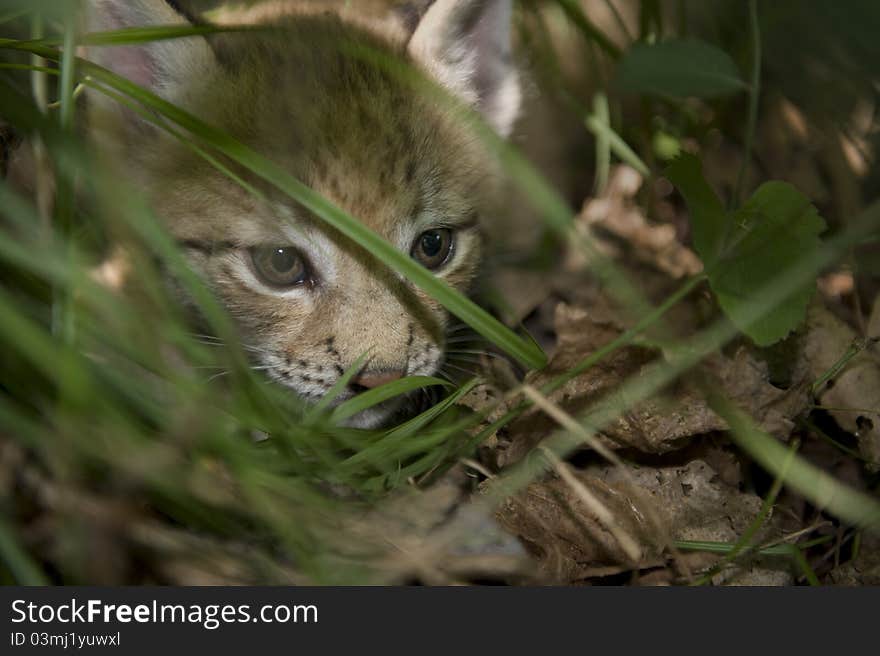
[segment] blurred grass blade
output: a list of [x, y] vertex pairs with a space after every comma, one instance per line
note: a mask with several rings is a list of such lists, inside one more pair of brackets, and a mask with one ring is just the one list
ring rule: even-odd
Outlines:
[[712, 389], [707, 395], [712, 409], [730, 425], [732, 440], [769, 472], [782, 478], [785, 484], [818, 507], [856, 526], [880, 532], [880, 500], [867, 494], [855, 490], [798, 456], [794, 456], [786, 474], [786, 463], [789, 457], [789, 452], [785, 445], [756, 427], [752, 419]]
[[616, 131], [615, 132], [609, 124], [607, 115], [603, 116], [597, 113], [583, 118], [587, 129], [597, 137], [597, 150], [600, 143], [607, 144], [608, 148], [623, 162], [635, 169], [646, 178], [650, 176], [650, 170], [644, 162]]
[[[63, 33], [63, 46], [60, 65], [60, 77], [58, 81], [58, 97], [60, 106], [59, 121], [62, 131], [69, 132], [73, 130], [75, 102], [74, 93], [74, 82], [76, 74], [76, 55], [77, 16], [72, 12], [65, 17]], [[56, 176], [56, 183], [54, 228], [60, 235], [62, 239], [69, 239], [74, 227], [74, 190], [76, 182], [75, 177], [67, 176]], [[75, 311], [72, 290], [65, 288], [55, 289], [53, 304], [53, 332], [69, 343], [75, 339]]]
[[344, 371], [330, 389], [313, 407], [305, 419], [307, 423], [323, 413], [330, 405], [345, 389], [362, 368], [369, 355], [368, 351], [357, 358], [348, 369]]
[[26, 15], [30, 12], [26, 9], [14, 9], [0, 14], [0, 24], [3, 24], [9, 22]]
[[[474, 387], [478, 381], [474, 379], [455, 391], [442, 401], [410, 420], [389, 431], [380, 440], [350, 457], [340, 465], [340, 471], [347, 472], [358, 471], [365, 463], [389, 461], [398, 462], [403, 452], [418, 452], [426, 448], [426, 444], [420, 442], [418, 433], [445, 412]], [[431, 448], [435, 447], [437, 441], [447, 441], [449, 436], [444, 430], [436, 436], [427, 438]]]
[[617, 59], [621, 54], [620, 48], [613, 43], [585, 14], [580, 4], [577, 0], [555, 0], [571, 22], [574, 24], [588, 42], [594, 43], [613, 59]]
[[[646, 366], [638, 375], [629, 378], [615, 390], [614, 399], [592, 404], [577, 417], [585, 429], [596, 432], [624, 414], [626, 410], [647, 399], [735, 337], [739, 333], [730, 321], [723, 316], [698, 333], [694, 334], [663, 362]], [[880, 201], [876, 201], [866, 209], [842, 231], [823, 244], [818, 251], [799, 261], [788, 270], [781, 271], [773, 283], [758, 291], [744, 307], [746, 320], [753, 321], [759, 319], [764, 308], [784, 298], [823, 268], [836, 261], [867, 236], [875, 233], [880, 227]], [[486, 498], [492, 503], [499, 503], [523, 488], [536, 477], [544, 473], [545, 468], [540, 458], [524, 458], [487, 485]], [[562, 458], [582, 446], [581, 438], [560, 430], [541, 442]], [[509, 422], [518, 415], [516, 407], [492, 424], [495, 429]], [[778, 472], [784, 460], [785, 448], [777, 444], [783, 453], [775, 453]], [[857, 501], [871, 498], [857, 494]]]
[[447, 409], [472, 390], [481, 381], [477, 377], [458, 387], [453, 393], [438, 404], [428, 409], [419, 415], [400, 425], [389, 431], [388, 437], [394, 438], [410, 436], [435, 419]]
[[[522, 339], [452, 287], [415, 262], [376, 233], [267, 159], [222, 131], [207, 124], [149, 91], [95, 64], [83, 60], [78, 63], [91, 76], [110, 87], [121, 92], [176, 123], [211, 146], [277, 187], [364, 248], [375, 257], [406, 277], [443, 305], [451, 312], [478, 332], [530, 368], [541, 368], [546, 362], [546, 355], [535, 347], [535, 342]], [[0, 46], [36, 53], [48, 59], [58, 59], [57, 51], [42, 46], [4, 39]], [[156, 28], [157, 35], [162, 28]]]
[[[126, 95], [189, 131], [206, 145], [210, 146], [275, 186], [362, 247], [380, 262], [388, 266], [414, 283], [453, 314], [529, 368], [541, 368], [546, 362], [546, 355], [531, 341], [524, 340], [444, 281], [438, 278], [375, 232], [266, 158], [221, 130], [211, 126], [153, 93], [97, 65], [81, 60], [79, 64], [84, 72], [101, 83]], [[2, 43], [1, 47], [10, 47], [36, 53], [49, 59], [58, 59], [57, 51], [42, 46]]]
[[608, 183], [611, 158], [611, 147], [609, 134], [610, 128], [610, 115], [607, 97], [604, 93], [597, 93], [594, 97], [593, 107], [594, 111], [593, 117], [597, 126], [607, 126], [608, 130], [598, 130], [594, 133], [596, 137], [596, 177], [594, 187], [595, 194], [601, 196], [604, 192]]
[[49, 580], [23, 549], [19, 545], [13, 534], [11, 527], [0, 516], [0, 558], [7, 566], [19, 585], [32, 586], [42, 586], [49, 585]]

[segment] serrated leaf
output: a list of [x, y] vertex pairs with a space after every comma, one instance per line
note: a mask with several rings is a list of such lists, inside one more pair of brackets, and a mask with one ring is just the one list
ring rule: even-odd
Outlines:
[[820, 243], [819, 235], [825, 230], [826, 224], [810, 201], [794, 187], [786, 183], [774, 181], [762, 185], [742, 209], [732, 214], [731, 239], [722, 260], [709, 274], [710, 284], [722, 308], [735, 324], [761, 346], [767, 346], [783, 338], [804, 320], [806, 309], [815, 288], [813, 280], [804, 285], [796, 292], [767, 311], [759, 321], [749, 323], [745, 317], [750, 298], [782, 272], [809, 257], [818, 250]]
[[665, 174], [680, 191], [688, 205], [695, 249], [703, 262], [710, 285], [722, 309], [738, 328], [760, 346], [767, 346], [783, 338], [803, 321], [814, 287], [811, 281], [772, 308], [765, 308], [758, 320], [753, 319], [752, 298], [782, 273], [812, 255], [820, 246], [819, 236], [827, 226], [808, 199], [791, 185], [781, 182], [769, 182], [760, 187], [742, 209], [734, 212], [725, 212], [719, 199], [703, 177], [699, 160], [694, 155], [684, 154], [669, 166]]
[[717, 260], [721, 253], [727, 223], [723, 206], [719, 198], [703, 177], [700, 160], [692, 154], [683, 153], [665, 170], [665, 175], [678, 189], [684, 198], [689, 209], [694, 248], [702, 260], [706, 268], [710, 268]]
[[616, 73], [616, 85], [620, 90], [633, 93], [667, 96], [679, 98], [694, 97], [708, 98], [735, 94], [748, 89], [735, 64], [728, 54], [713, 45], [697, 39], [682, 39], [650, 44], [639, 43], [630, 48], [619, 61]]

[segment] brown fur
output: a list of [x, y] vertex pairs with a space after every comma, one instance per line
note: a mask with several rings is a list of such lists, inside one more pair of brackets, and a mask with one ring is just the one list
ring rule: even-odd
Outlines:
[[[401, 25], [375, 30], [333, 14], [307, 11], [274, 18], [273, 30], [211, 36], [210, 51], [197, 45], [190, 50], [191, 69], [161, 87], [172, 100], [260, 152], [407, 253], [421, 231], [442, 226], [457, 230], [453, 258], [437, 274], [458, 289], [467, 290], [480, 261], [480, 239], [474, 220], [492, 201], [492, 160], [450, 107], [418, 92], [407, 79], [356, 54], [366, 52], [394, 62], [410, 61]], [[357, 358], [367, 353], [367, 371], [402, 371], [409, 375], [435, 373], [442, 362], [447, 314], [441, 306], [284, 195], [250, 178], [264, 197], [255, 198], [174, 139], [106, 104], [95, 102], [91, 119], [99, 146], [126, 163], [176, 237], [191, 246], [189, 254], [236, 319], [256, 361], [270, 376], [308, 399], [318, 400]], [[247, 270], [248, 247], [295, 245], [306, 253], [317, 270], [316, 283], [281, 293], [266, 288]], [[359, 425], [373, 425], [387, 415], [388, 407], [355, 419]]]

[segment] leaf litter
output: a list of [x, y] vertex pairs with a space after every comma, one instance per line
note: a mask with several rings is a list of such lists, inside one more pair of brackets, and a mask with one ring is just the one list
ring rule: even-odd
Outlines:
[[[560, 427], [558, 414], [574, 418], [605, 403], [628, 409], [598, 434], [599, 442], [621, 459], [611, 464], [586, 444], [557, 469], [502, 502], [495, 515], [503, 528], [518, 537], [538, 566], [539, 579], [553, 584], [690, 584], [708, 572], [708, 583], [730, 585], [787, 585], [812, 579], [811, 566], [792, 556], [801, 544], [807, 544], [826, 583], [866, 583], [876, 576], [873, 537], [865, 537], [865, 549], [844, 569], [840, 563], [848, 542], [863, 534], [847, 528], [793, 494], [783, 490], [764, 518], [760, 511], [770, 485], [764, 473], [730, 443], [727, 423], [711, 409], [700, 385], [708, 377], [767, 433], [784, 442], [806, 443], [805, 455], [815, 458], [817, 438], [807, 428], [817, 416], [830, 417], [837, 436], [856, 440], [851, 456], [827, 446], [835, 461], [861, 459], [844, 480], [867, 490], [869, 473], [875, 472], [880, 384], [876, 343], [880, 309], [874, 308], [867, 340], [857, 341], [855, 331], [830, 308], [834, 299], [813, 296], [805, 324], [776, 350], [759, 347], [744, 337], [700, 363], [700, 376], [682, 376], [651, 398], [634, 406], [616, 395], [623, 381], [640, 376], [649, 364], [663, 360], [682, 341], [668, 339], [669, 332], [648, 331], [547, 395], [545, 405], [532, 407], [485, 439], [478, 453], [482, 471], [492, 478], [541, 453], [542, 442]], [[582, 254], [569, 252], [554, 271], [530, 277], [532, 308], [520, 304], [513, 321], [523, 321], [535, 334], [552, 335], [550, 362], [544, 370], [526, 372], [523, 383], [538, 390], [625, 332], [634, 323], [593, 278]], [[651, 224], [636, 202], [642, 178], [633, 170], [621, 165], [614, 171], [604, 196], [587, 201], [577, 220], [577, 229], [595, 240], [597, 247], [623, 267], [650, 300], [660, 303], [685, 277], [700, 274], [700, 261], [665, 224]], [[715, 316], [705, 288], [698, 288], [666, 315], [666, 330], [681, 338], [706, 325]], [[491, 410], [481, 429], [521, 404], [516, 387], [487, 382], [461, 401], [476, 410]], [[835, 365], [854, 343], [863, 345], [817, 393], [815, 381]], [[615, 528], [636, 540], [639, 556], [635, 561], [615, 535]], [[498, 277], [501, 288], [517, 289], [518, 273], [512, 270]], [[585, 499], [585, 493], [613, 516], [613, 527]], [[736, 547], [745, 554], [726, 562], [722, 556]], [[754, 524], [749, 544], [736, 546], [739, 539]], [[828, 542], [837, 550], [829, 567]], [[694, 545], [705, 545], [706, 551], [683, 550]], [[781, 373], [777, 350], [785, 354]]]
[[[546, 396], [549, 406], [572, 418], [598, 403], [620, 403], [628, 412], [601, 430], [599, 442], [618, 455], [611, 464], [587, 445], [493, 509], [483, 502], [487, 483], [541, 450], [541, 443], [560, 426], [544, 408], [531, 408], [513, 422], [487, 436], [473, 460], [461, 462], [432, 486], [406, 485], [377, 506], [354, 511], [327, 528], [328, 555], [343, 582], [354, 578], [384, 584], [481, 582], [579, 584], [632, 583], [653, 585], [690, 583], [708, 571], [713, 584], [787, 585], [807, 578], [790, 557], [760, 552], [759, 546], [826, 540], [805, 553], [825, 584], [876, 585], [880, 579], [880, 545], [877, 535], [842, 526], [797, 496], [783, 492], [751, 538], [752, 551], [714, 571], [722, 556], [710, 551], [684, 551], [685, 543], [731, 548], [758, 518], [770, 484], [726, 436], [728, 424], [708, 406], [698, 377], [684, 376], [635, 407], [615, 395], [621, 384], [667, 356], [677, 341], [651, 330]], [[781, 375], [772, 354], [743, 338], [701, 363], [701, 371], [767, 432], [782, 441], [802, 440], [804, 454], [829, 466], [850, 484], [868, 490], [868, 475], [880, 469], [880, 296], [874, 303], [863, 333], [830, 295], [814, 297], [806, 310], [806, 324], [784, 342], [790, 356]], [[14, 442], [0, 437], [0, 496], [28, 498], [22, 521], [26, 545], [48, 562], [101, 563], [80, 577], [95, 583], [141, 582], [177, 584], [310, 583], [291, 562], [260, 550], [250, 541], [206, 537], [153, 516], [138, 504], [106, 498], [46, 477]], [[498, 312], [512, 327], [523, 322], [552, 355], [546, 369], [525, 373], [524, 382], [537, 390], [625, 332], [634, 320], [606, 294], [581, 252], [567, 247], [550, 271], [510, 267], [493, 271], [491, 284], [506, 304]], [[623, 267], [649, 300], [661, 302], [687, 278], [702, 273], [701, 259], [686, 245], [678, 219], [660, 223], [649, 220], [641, 208], [642, 178], [633, 168], [615, 167], [604, 194], [587, 202], [577, 219], [575, 229]], [[490, 412], [481, 429], [521, 403], [508, 371], [471, 391], [460, 404]], [[699, 288], [665, 315], [668, 330], [679, 337], [693, 333], [715, 316], [706, 288]], [[812, 156], [779, 163], [765, 156], [768, 168], [808, 180], [797, 186], [837, 197], [846, 193], [826, 188]], [[72, 523], [83, 542], [56, 543], [51, 536]], [[795, 149], [774, 145], [772, 125], [765, 121], [767, 153], [792, 153]], [[220, 469], [206, 474], [205, 491], [226, 489]], [[712, 163], [711, 151], [705, 158], [715, 181], [731, 170], [725, 161]], [[637, 551], [623, 547], [621, 534], [634, 542]], [[819, 430], [832, 444], [815, 440]], [[749, 281], [734, 280], [734, 292]]]
[[[405, 485], [377, 505], [359, 505], [331, 522], [314, 522], [324, 543], [325, 571], [335, 571], [337, 582], [457, 584], [475, 582], [578, 584], [687, 584], [707, 573], [712, 584], [784, 585], [805, 580], [804, 570], [785, 554], [761, 552], [760, 546], [822, 540], [815, 561], [824, 582], [850, 585], [877, 580], [876, 537], [839, 525], [795, 495], [783, 492], [752, 536], [744, 555], [726, 563], [724, 555], [759, 517], [768, 486], [765, 475], [730, 443], [727, 423], [709, 407], [697, 376], [683, 376], [636, 406], [617, 396], [621, 385], [687, 342], [669, 337], [690, 335], [716, 317], [707, 289], [701, 285], [664, 315], [665, 330], [650, 329], [544, 397], [542, 407], [531, 407], [509, 424], [484, 436], [474, 459], [461, 462], [431, 486]], [[775, 439], [805, 441], [804, 453], [819, 459], [834, 458], [849, 484], [867, 489], [865, 472], [876, 472], [880, 454], [878, 400], [880, 304], [875, 302], [864, 339], [834, 310], [832, 298], [813, 298], [805, 326], [785, 342], [790, 355], [781, 375], [771, 353], [742, 338], [702, 362], [699, 370]], [[0, 489], [30, 500], [22, 536], [29, 551], [48, 562], [102, 563], [92, 571], [79, 573], [85, 581], [177, 584], [311, 583], [295, 564], [249, 540], [212, 537], [167, 523], [138, 504], [109, 499], [45, 477], [11, 441], [2, 441]], [[491, 279], [498, 297], [512, 300], [500, 312], [510, 325], [525, 324], [551, 354], [546, 369], [526, 372], [522, 382], [536, 391], [633, 327], [633, 318], [603, 288], [581, 253], [569, 247], [548, 271], [513, 266], [494, 271]], [[623, 267], [649, 300], [660, 303], [689, 277], [701, 274], [701, 263], [671, 224], [650, 222], [640, 207], [641, 176], [624, 165], [614, 169], [604, 195], [586, 202], [575, 228]], [[486, 500], [487, 484], [526, 459], [542, 454], [542, 442], [559, 429], [559, 417], [575, 419], [586, 409], [611, 403], [628, 409], [598, 433], [598, 442], [613, 454], [613, 463], [587, 445], [496, 506]], [[488, 416], [475, 430], [482, 430], [521, 403], [516, 370], [501, 360], [486, 358], [487, 382], [474, 388], [459, 403]], [[231, 503], [226, 476], [218, 463], [198, 471], [202, 490], [220, 505]], [[73, 524], [83, 541], [58, 544], [50, 536]], [[817, 442], [805, 426], [817, 423], [836, 446]], [[816, 381], [837, 365], [839, 369], [816, 389]], [[683, 549], [689, 544], [714, 546], [714, 551]], [[101, 554], [99, 558], [81, 559], [83, 553]]]

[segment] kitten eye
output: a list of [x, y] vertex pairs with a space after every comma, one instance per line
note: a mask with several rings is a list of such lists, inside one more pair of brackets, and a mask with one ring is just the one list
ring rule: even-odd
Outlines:
[[411, 251], [412, 257], [429, 269], [437, 269], [446, 263], [449, 259], [453, 250], [454, 242], [453, 231], [447, 228], [438, 228], [423, 232], [416, 240]]
[[295, 286], [308, 281], [308, 270], [305, 259], [296, 248], [269, 246], [267, 247], [257, 247], [250, 249], [251, 260], [254, 271], [263, 282], [271, 287], [284, 288]]

